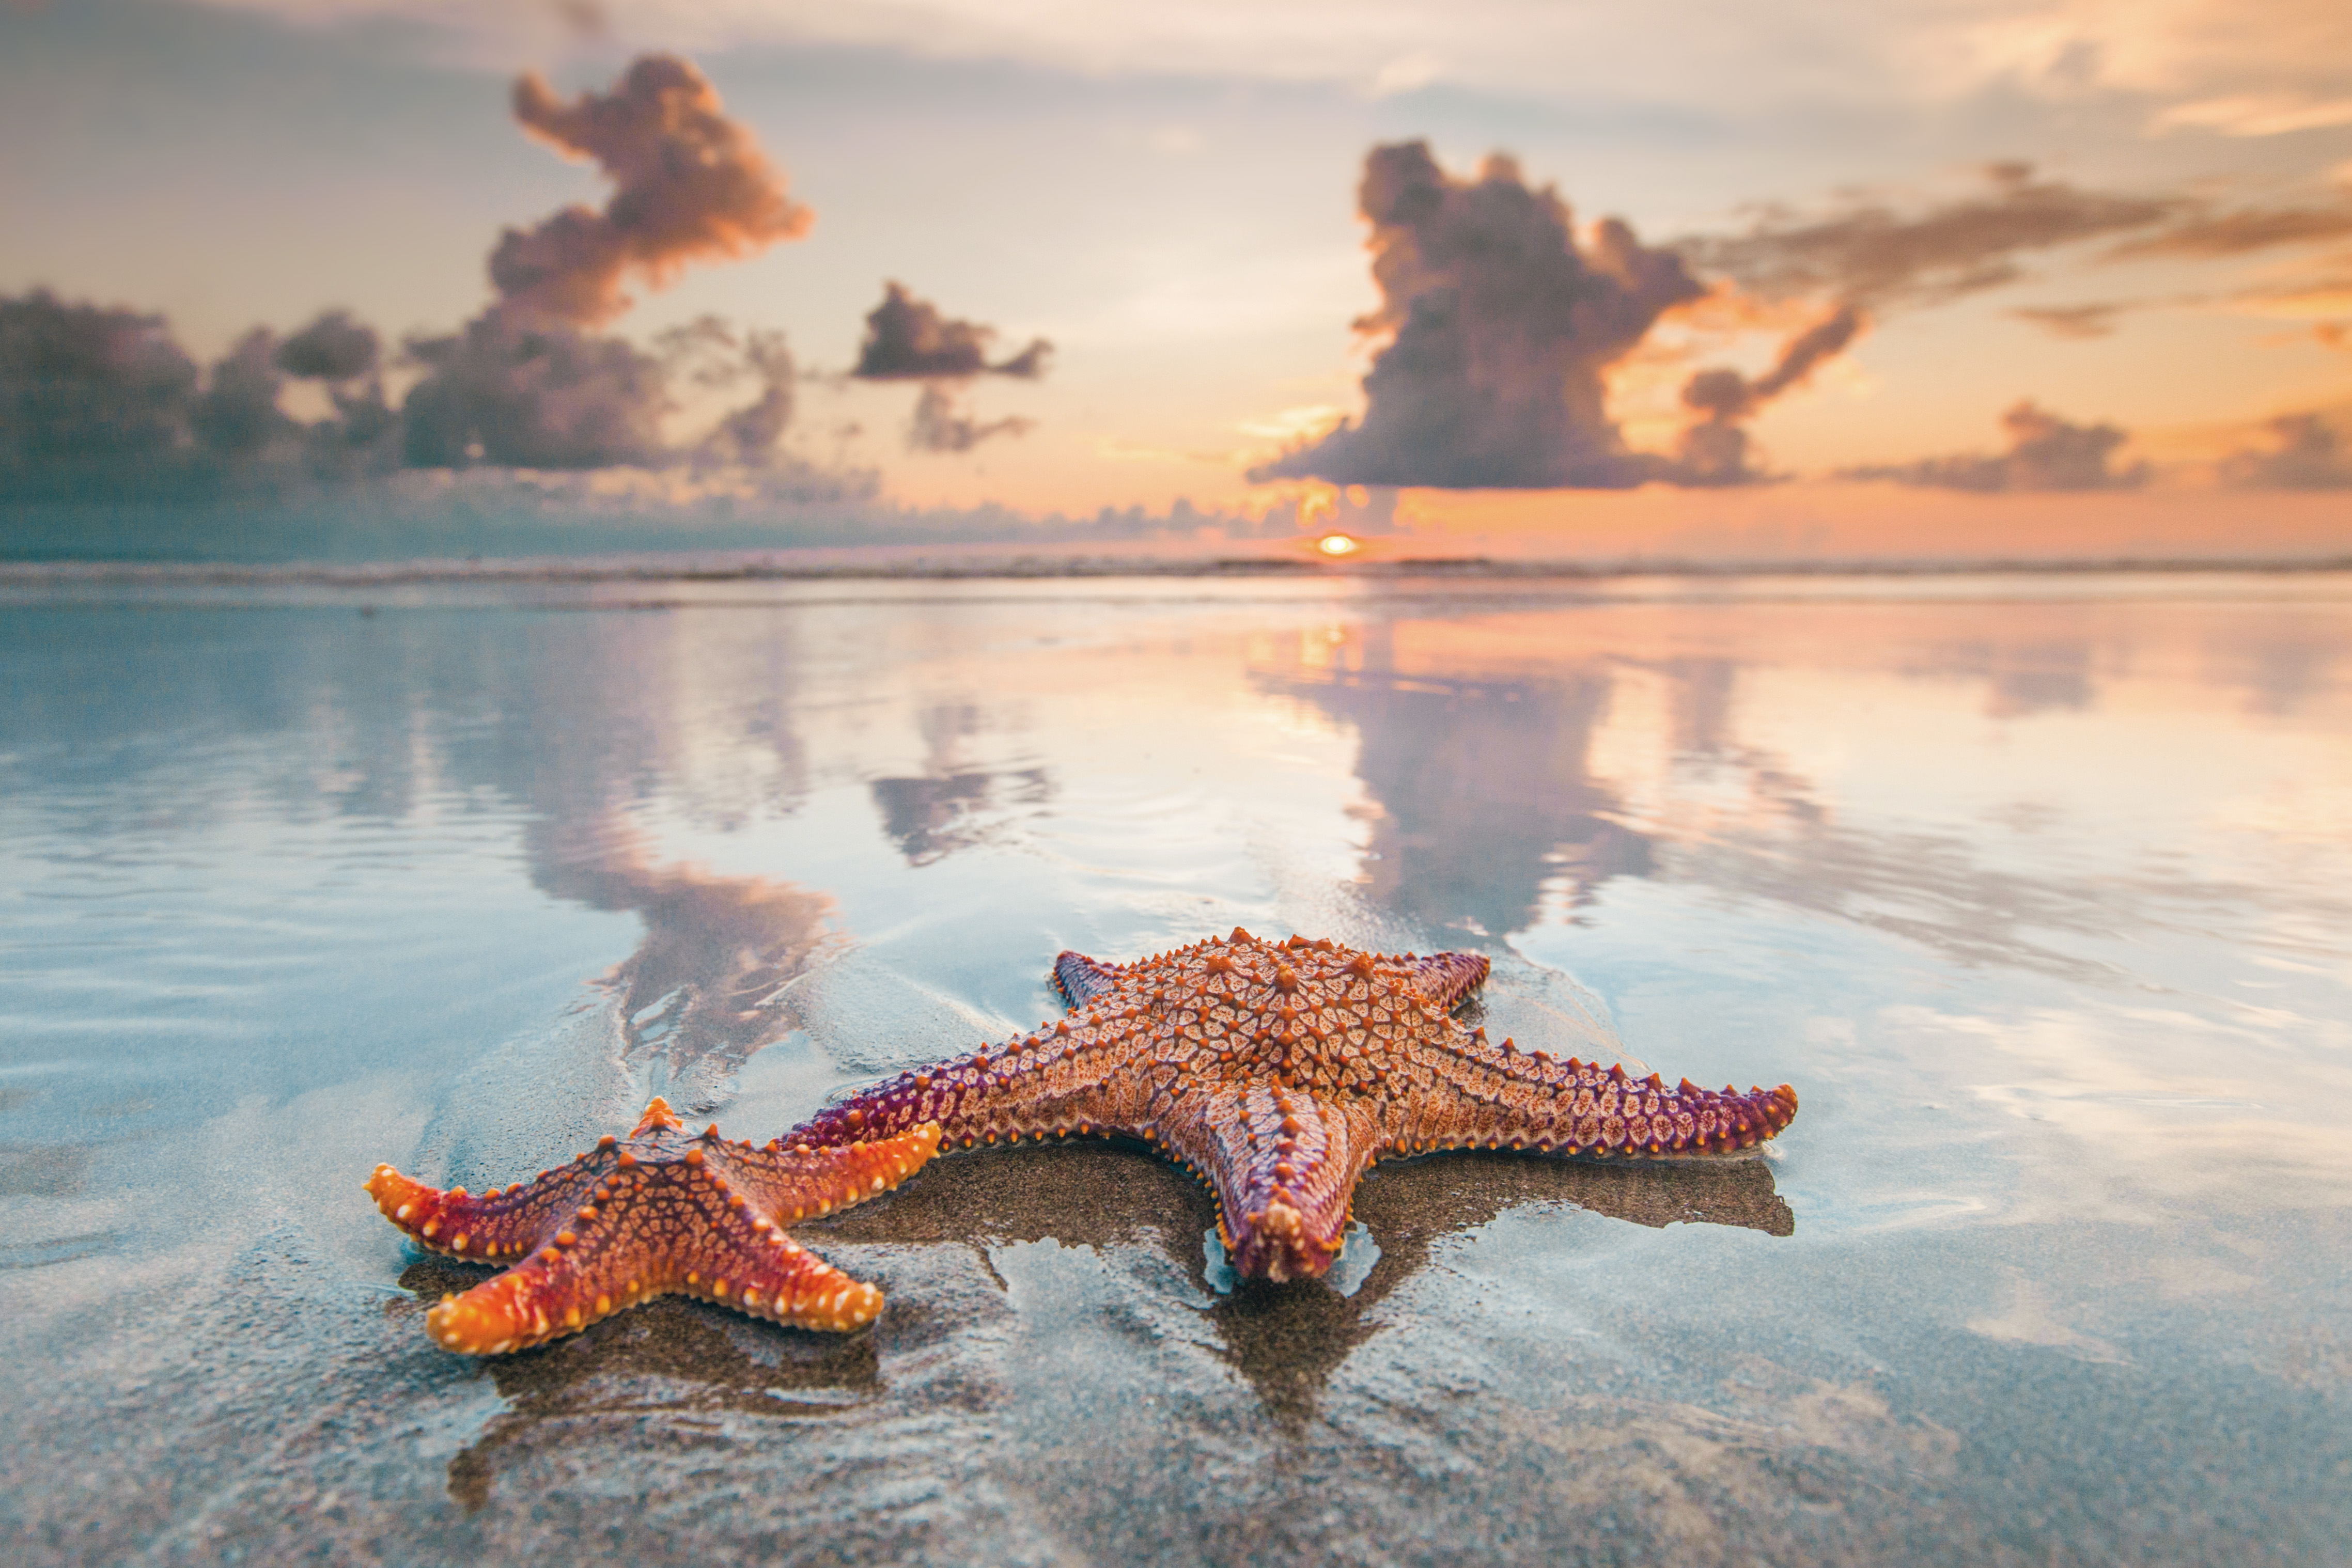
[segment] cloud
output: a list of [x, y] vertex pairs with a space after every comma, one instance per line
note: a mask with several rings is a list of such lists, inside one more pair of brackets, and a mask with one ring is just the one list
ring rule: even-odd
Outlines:
[[2040, 328], [2055, 337], [2071, 340], [2084, 340], [2108, 336], [2114, 331], [2115, 318], [2129, 307], [2118, 302], [2094, 302], [2067, 306], [2023, 307], [2009, 309], [2007, 315]]
[[[533, 75], [515, 84], [515, 113], [530, 132], [600, 163], [617, 189], [603, 213], [572, 207], [527, 233], [506, 230], [489, 258], [499, 298], [459, 331], [410, 338], [404, 356], [425, 372], [396, 412], [385, 401], [380, 337], [344, 310], [326, 311], [284, 340], [257, 326], [202, 378], [161, 317], [61, 302], [46, 290], [0, 301], [0, 492], [14, 496], [206, 495], [361, 479], [399, 467], [457, 468], [483, 465], [549, 470], [714, 464], [771, 468], [793, 411], [793, 363], [780, 333], [737, 333], [713, 318], [664, 337], [661, 353], [583, 329], [628, 306], [622, 281], [638, 276], [660, 286], [690, 261], [736, 257], [805, 230], [809, 220], [747, 133], [721, 115], [717, 96], [691, 64], [670, 56], [638, 58], [614, 91], [561, 101]], [[678, 386], [718, 390], [750, 378], [761, 390], [695, 442], [667, 442], [663, 423], [679, 411]], [[325, 382], [335, 415], [304, 428], [278, 405], [288, 376]], [[937, 421], [939, 439], [969, 444], [1010, 427]], [[1033, 377], [1043, 369], [1043, 342], [997, 370]]]
[[[513, 110], [526, 131], [571, 155], [594, 159], [617, 189], [602, 213], [571, 206], [530, 231], [504, 230], [488, 261], [499, 299], [457, 334], [409, 340], [407, 356], [428, 371], [403, 405], [403, 460], [412, 467], [461, 467], [479, 463], [544, 470], [654, 465], [693, 459], [764, 462], [793, 416], [793, 363], [781, 334], [752, 334], [742, 341], [713, 317], [666, 336], [662, 354], [582, 329], [605, 322], [633, 304], [622, 286], [633, 275], [661, 287], [689, 262], [737, 259], [807, 231], [813, 214], [786, 195], [783, 181], [746, 131], [724, 117], [717, 93], [690, 61], [659, 54], [639, 57], [612, 91], [562, 101], [535, 73], [516, 80]], [[672, 391], [674, 371], [709, 388], [755, 373], [764, 385], [757, 401], [727, 415], [702, 443], [679, 450], [664, 441], [661, 423], [679, 408]]]
[[2157, 115], [2150, 127], [2158, 132], [2185, 127], [2210, 129], [2233, 137], [2263, 137], [2352, 124], [2352, 99], [2318, 99], [2306, 94], [2290, 92], [2234, 95], [2203, 99], [2174, 106]]
[[746, 464], [760, 464], [774, 450], [790, 423], [794, 411], [795, 367], [782, 333], [755, 331], [747, 334], [743, 362], [762, 380], [761, 397], [726, 415], [705, 445], [720, 456]]
[[2219, 470], [2223, 483], [2240, 488], [2301, 490], [2352, 489], [2352, 451], [2323, 416], [2311, 413], [2282, 415], [2268, 422], [2267, 428], [2276, 444], [2268, 449], [2248, 449], [2223, 458]]
[[1033, 380], [1044, 376], [1053, 345], [1039, 337], [1009, 360], [991, 364], [986, 358], [987, 343], [998, 334], [992, 327], [943, 316], [933, 303], [917, 298], [900, 282], [887, 281], [884, 300], [866, 318], [866, 329], [852, 377], [873, 381], [966, 379], [987, 373]]
[[2168, 256], [2207, 259], [2242, 256], [2273, 248], [2313, 244], [2352, 235], [2352, 200], [2315, 206], [2250, 208], [2229, 211], [2196, 210], [2156, 234], [2117, 246], [2109, 254], [2111, 260]]
[[1847, 303], [1788, 340], [1769, 373], [1752, 382], [1735, 370], [1720, 367], [1698, 371], [1684, 385], [1681, 401], [1699, 417], [1684, 433], [1680, 448], [1681, 483], [1724, 485], [1750, 482], [1763, 476], [1748, 463], [1748, 437], [1740, 424], [1779, 394], [1802, 382], [1822, 361], [1843, 350], [1865, 324], [1862, 311]]
[[1034, 427], [1034, 421], [1015, 416], [982, 423], [958, 413], [950, 392], [937, 382], [925, 383], [908, 430], [908, 445], [917, 450], [959, 453], [968, 451], [983, 441], [999, 434], [1021, 434]]
[[1665, 460], [1629, 451], [1607, 414], [1601, 371], [1635, 347], [1664, 311], [1706, 292], [1673, 251], [1643, 246], [1623, 222], [1603, 219], [1582, 248], [1572, 233], [1570, 209], [1553, 188], [1531, 189], [1509, 158], [1491, 156], [1475, 177], [1456, 179], [1439, 167], [1424, 141], [1378, 146], [1368, 156], [1358, 196], [1383, 304], [1357, 329], [1393, 334], [1363, 382], [1368, 405], [1361, 423], [1346, 423], [1319, 440], [1250, 472], [1252, 480], [1312, 476], [1340, 484], [1451, 487], [1626, 487], [1663, 475]]
[[383, 465], [373, 449], [395, 422], [377, 382], [340, 381], [330, 389], [336, 413], [306, 428], [281, 413], [278, 399], [286, 376], [287, 343], [265, 328], [251, 329], [202, 377], [161, 316], [62, 300], [37, 288], [19, 298], [0, 297], [0, 498], [60, 500], [118, 498], [198, 500], [326, 479]]
[[2011, 442], [2009, 452], [1997, 455], [1969, 454], [1926, 459], [1905, 465], [1855, 467], [1842, 472], [1843, 478], [1892, 480], [1903, 484], [1987, 493], [2011, 491], [2080, 491], [2134, 488], [2145, 483], [2150, 471], [2144, 462], [2118, 471], [2110, 464], [2115, 452], [2129, 439], [2126, 432], [2110, 424], [2078, 425], [2038, 407], [2030, 400], [2021, 400], [2001, 416]]
[[664, 449], [658, 422], [671, 408], [664, 368], [658, 360], [620, 339], [593, 336], [560, 325], [525, 329], [492, 311], [454, 335], [410, 340], [406, 353], [429, 371], [404, 402], [404, 459], [410, 467], [460, 467], [481, 463], [529, 468], [572, 469], [651, 463]]
[[[684, 48], [836, 49], [1032, 67], [1088, 79], [1186, 77], [1362, 88], [1389, 68], [1411, 80], [1419, 51], [1442, 44], [1444, 81], [1473, 91], [1702, 115], [1717, 124], [1799, 104], [1907, 110], [1989, 100], [2004, 117], [2079, 115], [2084, 99], [2120, 94], [2134, 111], [2154, 96], [2189, 102], [2251, 91], [2340, 96], [2352, 29], [2339, 0], [2267, 0], [2257, 11], [2227, 0], [1969, 0], [1969, 4], [1767, 7], [1735, 0], [1680, 0], [1667, 7], [1595, 7], [1517, 0], [1437, 8], [1425, 0], [1296, 0], [1271, 10], [1259, 0], [1194, 0], [1185, 5], [1007, 5], [979, 0], [899, 0], [888, 5], [822, 5], [802, 0], [602, 0], [611, 36]], [[549, 47], [559, 25], [543, 5], [450, 5], [447, 0], [210, 0], [283, 16], [304, 27], [359, 17], [394, 16], [436, 37], [436, 50], [472, 60], [508, 59]]]
[[16, 298], [0, 298], [0, 467], [20, 485], [39, 473], [113, 464], [135, 469], [170, 460], [189, 436], [188, 423], [199, 380], [195, 364], [176, 343], [162, 316], [60, 301], [46, 288]]
[[740, 259], [808, 232], [814, 214], [787, 195], [783, 173], [770, 163], [749, 131], [725, 116], [717, 92], [693, 64], [675, 56], [654, 54], [636, 58], [614, 89], [563, 100], [535, 72], [520, 77], [513, 89], [513, 113], [527, 131], [568, 155], [594, 160], [616, 189], [601, 212], [575, 204], [528, 230], [506, 229], [488, 260], [501, 310], [527, 325], [594, 326], [611, 319], [631, 306], [623, 286], [633, 276], [660, 288], [691, 262]]
[[782, 332], [752, 329], [740, 334], [721, 318], [709, 315], [660, 334], [655, 341], [667, 376], [703, 389], [725, 389], [751, 378], [761, 384], [759, 397], [725, 415], [700, 444], [696, 455], [716, 461], [756, 465], [767, 460], [791, 423], [795, 405], [796, 367]]
[[199, 441], [211, 451], [232, 458], [248, 458], [259, 454], [273, 437], [293, 427], [276, 404], [284, 374], [276, 362], [278, 341], [269, 329], [256, 327], [242, 337], [228, 354], [212, 367], [206, 388], [191, 408], [191, 427]]
[[2036, 176], [2031, 164], [2009, 162], [1987, 168], [1990, 192], [1906, 213], [1882, 201], [1861, 201], [1823, 217], [1802, 217], [1784, 212], [1769, 212], [1743, 235], [1686, 238], [1677, 246], [1692, 261], [1770, 299], [1815, 294], [1883, 309], [1939, 303], [2013, 281], [2023, 275], [2018, 259], [2024, 255], [2151, 227], [2189, 209], [2182, 198], [2098, 193]]
[[851, 377], [875, 382], [914, 381], [924, 383], [907, 433], [910, 449], [961, 454], [996, 435], [1025, 434], [1034, 422], [1016, 415], [982, 423], [959, 411], [951, 388], [985, 373], [1034, 381], [1045, 375], [1053, 346], [1039, 337], [1009, 359], [991, 363], [986, 346], [998, 334], [993, 327], [944, 316], [933, 303], [918, 298], [901, 283], [887, 280], [883, 300], [866, 319], [866, 333]]
[[274, 361], [278, 369], [292, 376], [331, 382], [350, 382], [373, 373], [380, 367], [381, 341], [373, 329], [353, 320], [346, 310], [328, 310], [278, 344]]
[[[453, 335], [409, 340], [405, 352], [428, 371], [402, 404], [403, 461], [411, 467], [463, 467], [479, 465], [559, 470], [716, 461], [755, 465], [767, 461], [788, 425], [793, 411], [794, 366], [780, 332], [741, 334], [712, 317], [659, 339], [660, 353], [649, 352], [624, 340], [559, 326], [522, 327], [492, 310]], [[701, 441], [675, 446], [664, 439], [662, 423], [680, 407], [674, 391], [680, 381], [706, 389], [723, 388], [748, 377], [761, 382], [760, 396], [727, 414]]]

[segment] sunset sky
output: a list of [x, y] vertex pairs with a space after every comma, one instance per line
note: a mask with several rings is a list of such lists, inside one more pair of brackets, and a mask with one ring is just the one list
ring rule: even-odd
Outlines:
[[[336, 308], [383, 334], [394, 392], [425, 372], [394, 348], [534, 303], [486, 269], [500, 236], [615, 191], [554, 120], [655, 53], [706, 78], [766, 207], [758, 217], [611, 273], [617, 284], [563, 319], [643, 344], [708, 315], [781, 340], [798, 368], [780, 449], [817, 469], [873, 469], [892, 503], [1082, 513], [1104, 507], [1260, 508], [1310, 478], [1400, 484], [1424, 515], [1470, 486], [1653, 486], [1648, 494], [1842, 475], [1981, 494], [2050, 488], [2344, 490], [2352, 460], [2352, 10], [2336, 0], [1970, 0], [1574, 6], [1533, 0], [903, 0], [888, 5], [790, 0], [9, 0], [0, 16], [0, 291], [161, 313], [192, 358], [208, 367], [257, 323], [285, 335]], [[1411, 317], [1442, 353], [1472, 343], [1469, 383], [1536, 378], [1545, 430], [1467, 457], [1399, 353], [1369, 416], [1363, 377]], [[1441, 244], [1543, 246], [1547, 186], [1572, 213], [1573, 277], [1551, 296], [1538, 262], [1449, 289], [1444, 321], [1415, 315]], [[1607, 217], [1630, 225], [1630, 254], [1683, 272], [1576, 308], [1622, 313], [1606, 343], [1590, 323], [1526, 327], [1598, 273]], [[892, 281], [907, 308], [991, 329], [924, 351], [868, 327]], [[1359, 209], [1370, 154], [1423, 141], [1434, 166], [1386, 153], [1409, 192], [1384, 229]], [[688, 441], [751, 394], [681, 380], [665, 439]], [[1421, 259], [1378, 284], [1366, 243], [1410, 226]], [[515, 81], [545, 78], [536, 137], [517, 122]], [[318, 385], [289, 383], [278, 404], [299, 420], [327, 412]], [[1713, 407], [1731, 455], [1691, 434]], [[1580, 377], [1601, 389], [1597, 412], [1573, 407]], [[1726, 367], [1706, 403], [1693, 376]], [[1361, 427], [1314, 446], [1345, 415]]]

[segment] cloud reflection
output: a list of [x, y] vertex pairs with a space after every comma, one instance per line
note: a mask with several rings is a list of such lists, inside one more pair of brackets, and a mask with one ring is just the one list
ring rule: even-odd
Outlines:
[[911, 865], [923, 865], [984, 841], [996, 831], [1010, 808], [1041, 806], [1052, 798], [1053, 783], [1047, 769], [1038, 767], [993, 772], [965, 764], [963, 742], [982, 733], [986, 725], [981, 706], [969, 701], [934, 704], [919, 716], [916, 727], [927, 743], [926, 770], [918, 776], [887, 776], [870, 780], [869, 789], [886, 832]]
[[1588, 769], [1593, 730], [1607, 710], [1611, 685], [1602, 670], [1574, 670], [1549, 681], [1500, 681], [1395, 669], [1392, 625], [1374, 621], [1349, 644], [1349, 664], [1261, 669], [1261, 688], [1305, 701], [1354, 728], [1361, 742], [1355, 770], [1380, 806], [1363, 863], [1368, 897], [1437, 929], [1465, 925], [1499, 936], [1530, 924], [1548, 882], [1565, 877], [1580, 899], [1613, 876], [1646, 876], [1654, 870], [1651, 841], [1616, 819], [1620, 802]]
[[663, 1064], [663, 1089], [683, 1104], [709, 1103], [722, 1095], [725, 1081], [751, 1054], [790, 1030], [792, 1018], [772, 1000], [788, 983], [805, 972], [825, 940], [834, 901], [787, 882], [754, 876], [722, 877], [697, 865], [655, 865], [635, 833], [540, 824], [529, 835], [534, 881], [547, 892], [599, 909], [636, 913], [646, 925], [641, 944], [609, 974], [633, 1065]]

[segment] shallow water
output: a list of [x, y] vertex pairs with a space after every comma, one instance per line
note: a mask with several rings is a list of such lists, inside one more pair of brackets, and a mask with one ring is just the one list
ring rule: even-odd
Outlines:
[[[13, 1561], [574, 1559], [1029, 1562], [2339, 1563], [2352, 1511], [2352, 580], [2338, 575], [1718, 582], [70, 585], [0, 592], [0, 1512]], [[422, 1334], [422, 1305], [476, 1272], [407, 1252], [359, 1190], [376, 1161], [479, 1189], [563, 1158], [661, 1092], [764, 1140], [843, 1086], [997, 1038], [1055, 1012], [1045, 977], [1062, 947], [1125, 958], [1232, 927], [1490, 953], [1489, 1030], [1713, 1082], [1793, 1082], [1803, 1110], [1767, 1160], [1634, 1169], [1466, 1155], [1381, 1166], [1357, 1205], [1377, 1257], [1349, 1296], [1318, 1284], [1220, 1291], [1206, 1195], [1141, 1151], [1077, 1146], [945, 1157], [899, 1192], [800, 1236], [890, 1297], [874, 1330], [834, 1339], [668, 1301], [489, 1364], [442, 1354]]]

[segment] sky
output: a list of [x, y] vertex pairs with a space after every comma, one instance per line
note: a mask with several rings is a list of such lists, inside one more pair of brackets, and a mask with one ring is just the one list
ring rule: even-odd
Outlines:
[[[1177, 6], [1103, 0], [0, 0], [0, 295], [159, 313], [212, 390], [240, 345], [265, 423], [240, 438], [232, 398], [190, 390], [190, 442], [254, 452], [333, 415], [348, 446], [397, 414], [402, 463], [655, 466], [761, 464], [905, 507], [1264, 509], [1305, 493], [1401, 486], [1407, 517], [1624, 491], [1702, 496], [1816, 486], [2000, 497], [2195, 488], [2323, 494], [2352, 484], [2352, 11], [2305, 0], [2075, 3], [1678, 0], [1637, 9], [1496, 0], [1201, 0]], [[483, 424], [514, 395], [517, 334], [548, 329], [611, 406], [593, 434]], [[275, 346], [332, 309], [379, 333], [382, 418], [359, 410], [365, 379], [295, 375]], [[679, 183], [668, 158], [691, 142], [703, 184]]]

